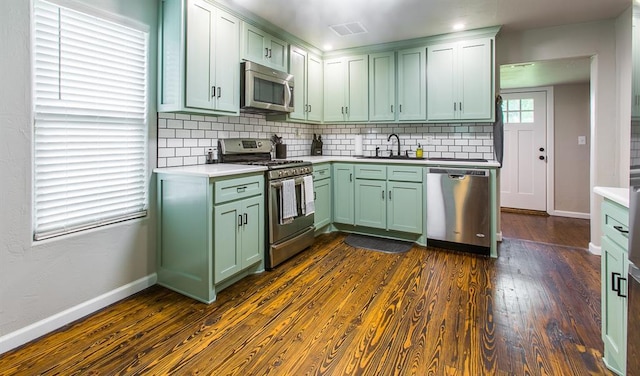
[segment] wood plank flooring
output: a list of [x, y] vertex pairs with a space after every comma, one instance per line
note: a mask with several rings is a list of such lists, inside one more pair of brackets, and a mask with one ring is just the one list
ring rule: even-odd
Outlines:
[[251, 276], [221, 292], [216, 303], [205, 305], [158, 286], [149, 289], [18, 349], [0, 356], [0, 375], [136, 375], [140, 374], [211, 375], [595, 375], [611, 374], [604, 368], [601, 356], [603, 346], [600, 335], [600, 260], [583, 249], [508, 238], [500, 245], [500, 258], [492, 259], [415, 246], [407, 253], [389, 254], [353, 248], [343, 243], [344, 233], [319, 236], [314, 246], [271, 272]]

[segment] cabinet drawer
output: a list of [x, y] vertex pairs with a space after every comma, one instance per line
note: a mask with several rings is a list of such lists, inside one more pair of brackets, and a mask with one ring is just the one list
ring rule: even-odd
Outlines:
[[385, 165], [367, 164], [361, 164], [355, 166], [355, 177], [358, 179], [386, 180], [387, 176], [387, 169]]
[[393, 181], [416, 182], [420, 183], [423, 182], [424, 169], [422, 167], [408, 166], [388, 166], [388, 180]]
[[214, 181], [214, 203], [221, 203], [258, 195], [264, 193], [264, 179], [263, 175], [256, 175], [254, 176], [250, 176], [239, 178], [234, 178], [223, 180]]
[[603, 229], [604, 234], [619, 245], [626, 251], [628, 250], [628, 209], [622, 207], [609, 201], [605, 200], [602, 205]]
[[313, 168], [313, 177], [315, 181], [329, 178], [331, 177], [331, 169], [330, 164], [321, 164], [319, 165], [314, 165]]

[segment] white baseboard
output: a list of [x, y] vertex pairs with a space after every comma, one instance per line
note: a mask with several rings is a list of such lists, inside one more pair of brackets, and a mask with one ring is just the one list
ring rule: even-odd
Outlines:
[[501, 231], [496, 234], [496, 239], [498, 242], [502, 242], [503, 238], [502, 232]]
[[601, 255], [601, 246], [597, 246], [591, 242], [589, 244], [589, 252], [595, 255]]
[[93, 313], [107, 306], [134, 294], [156, 284], [158, 276], [154, 273], [92, 299], [84, 302], [6, 335], [0, 337], [0, 355], [55, 330], [76, 320]]
[[553, 216], [557, 216], [573, 218], [582, 219], [590, 219], [590, 213], [573, 212], [569, 211], [561, 211], [555, 210], [549, 213], [549, 214]]

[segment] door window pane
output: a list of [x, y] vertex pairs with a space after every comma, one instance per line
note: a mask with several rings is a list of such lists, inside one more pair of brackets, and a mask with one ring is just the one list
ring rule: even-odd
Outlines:
[[526, 111], [533, 111], [534, 109], [534, 100], [531, 98], [527, 98], [529, 99], [522, 99], [521, 102], [521, 110]]
[[522, 111], [521, 114], [521, 122], [524, 123], [533, 123], [534, 121], [534, 115], [533, 111]]

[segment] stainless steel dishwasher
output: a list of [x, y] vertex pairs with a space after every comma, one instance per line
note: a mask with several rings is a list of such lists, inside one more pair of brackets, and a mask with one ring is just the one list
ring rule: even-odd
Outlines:
[[488, 256], [490, 252], [491, 237], [490, 232], [489, 170], [434, 167], [429, 167], [427, 171], [427, 244], [436, 247], [474, 253]]

